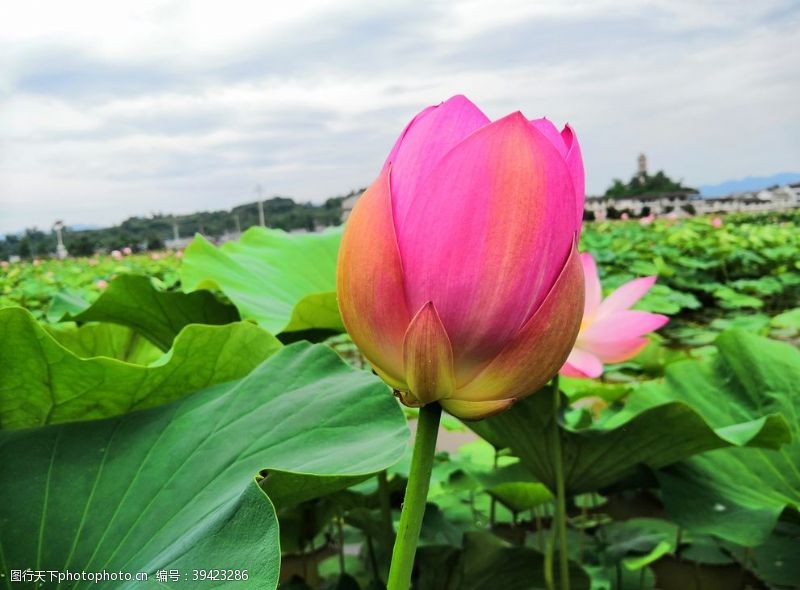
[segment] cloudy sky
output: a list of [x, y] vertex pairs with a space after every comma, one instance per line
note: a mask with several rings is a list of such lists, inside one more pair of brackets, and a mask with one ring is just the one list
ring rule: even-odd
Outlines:
[[268, 2], [244, 1], [28, 2], [8, 4], [0, 21], [0, 233], [63, 219], [69, 224], [110, 224], [136, 214], [228, 208], [254, 198], [254, 186], [262, 184], [265, 196], [280, 194], [315, 202], [371, 182], [396, 136], [415, 111], [458, 93], [466, 94], [493, 118], [520, 109], [529, 117], [547, 116], [560, 125], [570, 121], [583, 144], [589, 194], [602, 192], [613, 177], [630, 177], [638, 152], [646, 152], [652, 165], [697, 186], [742, 177], [800, 170], [800, 4], [795, 0], [590, 0], [373, 2], [366, 0]]

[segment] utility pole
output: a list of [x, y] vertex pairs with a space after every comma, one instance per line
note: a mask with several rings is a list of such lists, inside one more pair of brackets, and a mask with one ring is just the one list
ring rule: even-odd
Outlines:
[[53, 229], [56, 233], [57, 243], [56, 254], [59, 259], [64, 259], [67, 257], [68, 253], [63, 243], [62, 236], [62, 231], [64, 227], [63, 221], [58, 220], [53, 224]]
[[173, 218], [173, 224], [172, 222], [173, 232], [173, 238], [176, 242], [176, 244], [179, 239], [179, 232], [178, 225], [177, 221]]
[[262, 187], [259, 183], [255, 188], [255, 190], [257, 197], [257, 201], [259, 217], [259, 226], [266, 227], [262, 198]]
[[238, 213], [234, 213], [234, 218], [236, 230], [237, 234], [241, 234], [240, 222], [239, 215]]

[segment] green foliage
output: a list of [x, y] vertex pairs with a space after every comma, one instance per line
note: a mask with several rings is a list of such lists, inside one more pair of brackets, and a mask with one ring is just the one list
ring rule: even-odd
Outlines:
[[[498, 448], [510, 448], [537, 479], [549, 487], [552, 492], [555, 488], [552, 449], [548, 442], [552, 428], [560, 428], [567, 489], [571, 495], [606, 488], [637, 474], [637, 469], [643, 465], [653, 468], [665, 467], [695, 454], [729, 446], [750, 446], [776, 449], [790, 440], [789, 426], [780, 413], [763, 414], [757, 419], [737, 415], [717, 417], [716, 422], [705, 418], [691, 406], [681, 401], [641, 403], [642, 408], [629, 403], [622, 410], [607, 417], [599, 424], [577, 429], [557, 425], [552, 408], [552, 392], [546, 388], [516, 403], [511, 409], [491, 418], [467, 424], [475, 431]], [[647, 396], [646, 390], [641, 389], [632, 394], [634, 400]], [[729, 401], [730, 405], [747, 403], [742, 399]], [[699, 361], [684, 361], [683, 365]]]
[[[198, 236], [184, 254], [117, 255], [3, 264], [0, 279], [0, 481], [0, 568], [98, 568], [148, 571], [222, 566], [249, 569], [249, 582], [203, 583], [206, 587], [275, 588], [280, 567], [284, 588], [376, 590], [384, 585], [409, 465], [407, 418], [414, 421], [417, 411], [401, 410], [345, 333], [318, 345], [278, 343], [326, 336], [342, 330], [334, 294], [338, 232], [299, 235], [254, 228], [237, 241], [217, 247]], [[593, 589], [795, 587], [797, 578], [798, 440], [798, 296], [800, 292], [800, 214], [727, 216], [719, 229], [703, 218], [676, 221], [596, 223], [585, 225], [581, 247], [595, 254], [606, 293], [636, 276], [658, 274], [659, 282], [637, 307], [670, 315], [671, 321], [636, 358], [608, 367], [602, 380], [560, 379], [569, 406], [556, 418], [548, 391], [537, 393], [504, 414], [471, 426], [502, 449], [497, 449], [451, 417], [443, 417], [442, 448], [458, 449], [436, 454], [414, 578], [414, 589], [545, 588], [547, 555], [553, 553], [550, 435], [556, 427], [563, 438], [568, 490], [568, 548], [573, 586]], [[51, 235], [32, 231], [20, 240], [33, 257]], [[267, 220], [292, 212], [290, 201], [276, 198], [267, 209]], [[132, 220], [124, 225], [127, 237], [146, 230], [147, 223]], [[108, 583], [99, 587], [150, 587], [139, 583]], [[325, 214], [339, 215], [334, 201]], [[253, 206], [239, 220], [257, 215]]]
[[727, 332], [718, 339], [719, 356], [702, 363], [681, 362], [670, 367], [665, 384], [649, 386], [651, 393], [661, 399], [683, 399], [689, 401], [710, 423], [721, 426], [730, 421], [750, 420], [774, 413], [785, 416], [791, 428], [792, 441], [778, 449], [725, 449], [702, 455], [663, 471], [659, 476], [667, 509], [676, 520], [692, 530], [713, 534], [744, 545], [754, 545], [766, 540], [781, 513], [788, 508], [796, 513], [800, 510], [800, 392], [800, 351], [793, 347], [741, 332]]
[[[375, 377], [349, 369], [326, 347], [298, 343], [279, 352], [242, 379], [208, 388], [160, 407], [108, 419], [0, 433], [0, 460], [5, 472], [0, 484], [1, 573], [7, 577], [10, 569], [147, 572], [153, 580], [156, 570], [229, 569], [247, 570], [252, 582], [242, 587], [274, 588], [277, 584], [280, 553], [274, 508], [261, 489], [279, 503], [290, 503], [334, 491], [394, 463], [404, 450], [408, 432], [396, 402]], [[107, 582], [91, 586], [101, 588], [135, 588], [139, 585]], [[260, 470], [269, 474], [259, 488], [253, 479]], [[306, 411], [309, 406], [327, 418], [320, 422]], [[181, 580], [165, 587], [185, 587]], [[273, 496], [271, 478], [279, 483]]]
[[39, 325], [28, 311], [18, 308], [0, 308], [0, 367], [13, 369], [0, 371], [0, 429], [24, 428], [80, 419], [96, 419], [159, 405], [210, 385], [242, 377], [279, 348], [280, 343], [258, 327], [248, 323], [235, 323], [222, 326], [192, 325], [185, 327], [175, 340], [172, 349], [146, 366], [117, 360], [118, 353], [113, 350], [100, 350], [101, 342], [92, 348], [92, 357], [82, 358], [61, 344]]
[[254, 320], [273, 334], [313, 329], [343, 331], [335, 296], [336, 262], [341, 233], [335, 230], [322, 233], [291, 235], [281, 231], [250, 228], [238, 242], [227, 242], [217, 249], [201, 236], [197, 236], [186, 250], [180, 273], [183, 289], [189, 291], [200, 289], [219, 289], [236, 305], [243, 318]]
[[135, 275], [121, 275], [109, 283], [108, 287], [92, 305], [77, 313], [67, 313], [63, 319], [80, 323], [91, 322], [110, 322], [130, 327], [164, 351], [168, 350], [177, 334], [188, 324], [210, 324], [217, 325], [235, 322], [240, 319], [237, 310], [231, 305], [220, 302], [209, 291], [197, 291], [189, 294], [166, 291], [154, 281], [145, 276]]

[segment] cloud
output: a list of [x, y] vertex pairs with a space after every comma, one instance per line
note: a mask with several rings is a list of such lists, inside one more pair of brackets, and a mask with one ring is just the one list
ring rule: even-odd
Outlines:
[[527, 1], [401, 2], [373, 3], [357, 0], [335, 4], [320, 2], [283, 3], [281, 9], [258, 2], [143, 2], [126, 4], [97, 2], [18, 4], [0, 24], [0, 233], [32, 225], [47, 226], [58, 216], [72, 223], [113, 223], [135, 213], [227, 208], [252, 198], [256, 183], [268, 193], [318, 201], [371, 182], [399, 131], [416, 111], [462, 91], [494, 117], [519, 109], [532, 117], [547, 115], [558, 124], [568, 121], [578, 130], [585, 157], [589, 192], [602, 192], [612, 177], [629, 177], [639, 151], [647, 152], [652, 165], [695, 185], [798, 168], [800, 161], [800, 70], [793, 44], [800, 30], [800, 13], [795, 2], [776, 0], [755, 3], [676, 0]]

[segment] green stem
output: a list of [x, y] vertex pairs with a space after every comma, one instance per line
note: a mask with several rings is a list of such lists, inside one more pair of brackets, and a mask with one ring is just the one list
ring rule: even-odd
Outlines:
[[[489, 519], [490, 525], [490, 529], [494, 529], [495, 524], [496, 520], [496, 498], [492, 495], [490, 502], [490, 514]], [[494, 448], [494, 454], [493, 467], [496, 472], [498, 465], [498, 456], [499, 452], [497, 448]]]
[[556, 590], [553, 574], [553, 565], [554, 549], [557, 538], [558, 531], [555, 525], [555, 521], [554, 517], [551, 521], [550, 530], [551, 534], [546, 543], [544, 566], [544, 574], [547, 590]]
[[560, 583], [562, 590], [570, 590], [569, 575], [569, 569], [568, 546], [566, 533], [567, 529], [566, 499], [561, 442], [561, 435], [558, 423], [558, 418], [560, 406], [560, 394], [558, 376], [553, 379], [553, 426], [551, 432], [554, 472], [556, 487], [556, 513], [555, 517], [559, 541], [559, 561]]
[[336, 519], [337, 534], [337, 538], [340, 575], [344, 575], [345, 571], [344, 540], [343, 532], [342, 519], [340, 514]]
[[378, 473], [378, 490], [381, 518], [385, 538], [384, 542], [387, 549], [394, 541], [394, 533], [391, 506], [391, 502], [390, 493], [386, 471], [385, 470]]
[[425, 405], [420, 409], [410, 471], [399, 525], [395, 542], [387, 585], [387, 590], [409, 590], [415, 554], [423, 519], [433, 463], [441, 413], [441, 407], [436, 403]]

